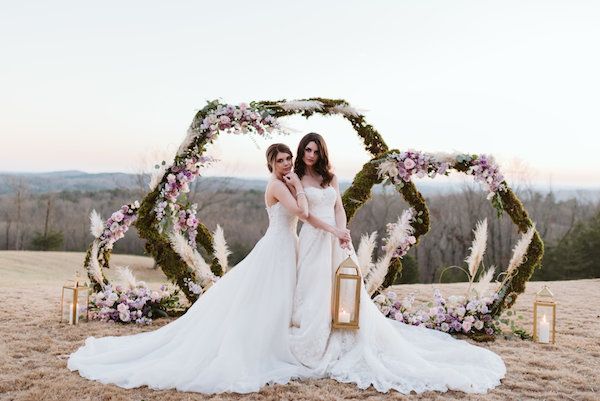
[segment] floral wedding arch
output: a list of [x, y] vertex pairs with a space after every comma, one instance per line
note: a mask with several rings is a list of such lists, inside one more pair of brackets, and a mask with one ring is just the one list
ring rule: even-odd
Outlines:
[[[483, 155], [455, 154], [432, 154], [414, 151], [390, 150], [379, 133], [365, 119], [363, 115], [343, 100], [318, 98], [292, 101], [259, 101], [248, 104], [228, 105], [215, 100], [210, 102], [196, 114], [172, 163], [162, 165], [152, 177], [150, 191], [142, 200], [123, 206], [104, 222], [94, 211], [91, 217], [94, 240], [87, 250], [84, 266], [95, 290], [100, 291], [110, 283], [103, 273], [103, 268], [108, 268], [113, 245], [134, 224], [140, 235], [146, 242], [146, 250], [163, 270], [168, 279], [179, 286], [187, 298], [193, 302], [228, 269], [227, 258], [228, 253], [219, 226], [213, 235], [200, 221], [196, 215], [196, 206], [188, 201], [186, 195], [190, 185], [213, 160], [205, 155], [206, 146], [216, 140], [220, 133], [267, 135], [281, 131], [278, 118], [297, 114], [308, 118], [314, 114], [338, 115], [348, 120], [373, 158], [364, 165], [342, 197], [349, 223], [363, 204], [370, 199], [372, 186], [385, 181], [394, 185], [400, 194], [410, 206], [395, 224], [389, 225], [384, 247], [386, 253], [375, 265], [363, 256], [363, 275], [370, 293], [374, 296], [393, 283], [396, 276], [402, 269], [401, 257], [430, 229], [429, 212], [424, 198], [412, 181], [413, 175], [420, 177], [464, 173], [472, 176], [487, 188], [492, 205], [500, 214], [506, 213], [524, 236], [528, 235], [526, 248], [520, 250], [520, 260], [505, 272], [504, 278], [496, 290], [491, 312], [495, 317], [513, 304], [536, 268], [540, 265], [543, 252], [543, 243], [521, 202], [508, 186], [493, 159]], [[201, 247], [213, 259], [206, 261], [197, 248]]]

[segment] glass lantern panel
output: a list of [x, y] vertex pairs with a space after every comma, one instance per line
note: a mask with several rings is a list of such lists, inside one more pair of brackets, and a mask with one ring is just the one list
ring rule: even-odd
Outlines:
[[75, 290], [72, 288], [63, 288], [63, 292], [62, 315], [62, 320], [69, 323], [69, 324], [73, 324], [73, 299]]
[[79, 288], [78, 295], [77, 303], [77, 307], [76, 308], [78, 317], [77, 318], [78, 320], [87, 318], [88, 296], [88, 289], [89, 288], [85, 287], [83, 288]]
[[358, 280], [346, 278], [340, 278], [339, 295], [339, 300], [338, 321], [342, 323], [348, 323], [356, 319], [356, 312], [355, 308], [356, 304], [356, 292]]
[[343, 267], [339, 269], [339, 273], [342, 274], [352, 275], [356, 276], [357, 275], [357, 271], [355, 268], [351, 267]]
[[537, 320], [536, 324], [537, 328], [537, 337], [539, 342], [546, 343], [552, 341], [552, 330], [554, 325], [553, 318], [553, 306], [536, 305], [537, 309]]

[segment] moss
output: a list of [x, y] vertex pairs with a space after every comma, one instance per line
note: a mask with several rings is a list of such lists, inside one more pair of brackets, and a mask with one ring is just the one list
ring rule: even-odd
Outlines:
[[[499, 292], [499, 298], [495, 303], [492, 311], [493, 316], [500, 316], [503, 310], [511, 307], [516, 301], [517, 295], [523, 293], [528, 282], [536, 268], [540, 268], [544, 250], [544, 244], [537, 230], [536, 231], [529, 246], [527, 252], [524, 262], [519, 266], [513, 275]], [[518, 229], [520, 233], [526, 232], [533, 224], [526, 211], [522, 203], [510, 188], [499, 193], [504, 209]]]
[[[390, 154], [399, 152], [395, 150], [388, 150], [364, 164], [362, 169], [355, 177], [351, 185], [343, 194], [342, 199], [347, 217], [349, 223], [358, 210], [370, 199], [372, 187], [382, 181], [377, 172], [377, 162], [381, 160]], [[408, 182], [398, 189], [399, 192], [410, 206], [415, 209], [418, 219], [411, 224], [415, 230], [414, 235], [418, 243], [420, 237], [428, 232], [430, 227], [429, 218], [429, 211], [424, 198], [412, 182]], [[391, 262], [384, 280], [382, 288], [386, 288], [393, 284], [402, 270], [402, 263], [400, 258], [394, 258]], [[380, 293], [378, 290], [373, 294], [373, 298]]]

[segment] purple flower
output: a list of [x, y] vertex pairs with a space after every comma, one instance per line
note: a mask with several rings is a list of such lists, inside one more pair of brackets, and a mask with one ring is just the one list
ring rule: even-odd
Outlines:
[[461, 331], [462, 326], [460, 322], [458, 320], [454, 320], [450, 325], [453, 330], [457, 332]]

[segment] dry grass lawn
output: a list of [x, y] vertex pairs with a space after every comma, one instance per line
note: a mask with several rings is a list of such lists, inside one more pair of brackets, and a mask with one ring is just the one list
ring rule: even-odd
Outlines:
[[[151, 326], [119, 325], [91, 322], [72, 327], [58, 323], [60, 292], [63, 281], [71, 277], [84, 258], [82, 253], [22, 252], [2, 251], [0, 255], [0, 291], [2, 302], [0, 313], [0, 400], [36, 401], [41, 400], [138, 400], [316, 400], [352, 399], [357, 400], [575, 400], [587, 401], [600, 400], [600, 280], [580, 280], [548, 283], [559, 301], [557, 345], [543, 345], [511, 338], [502, 338], [482, 345], [499, 354], [505, 361], [508, 371], [502, 385], [485, 395], [467, 395], [459, 392], [414, 394], [407, 396], [394, 392], [383, 395], [372, 389], [360, 390], [350, 384], [341, 384], [331, 380], [319, 380], [264, 387], [259, 393], [244, 395], [227, 394], [211, 396], [173, 391], [156, 391], [145, 388], [127, 390], [86, 380], [66, 368], [66, 356], [78, 348], [87, 336], [124, 335], [155, 329], [169, 321], [157, 321]], [[152, 262], [149, 258], [114, 254], [113, 265], [130, 265], [137, 277], [155, 286], [165, 278], [161, 271], [151, 270]], [[541, 282], [531, 282], [515, 307], [524, 317], [524, 327], [530, 332], [532, 295], [542, 286]], [[408, 285], [396, 288], [400, 293], [415, 292], [422, 299], [430, 299], [433, 287], [429, 285]], [[457, 293], [461, 285], [440, 285], [444, 294]]]

